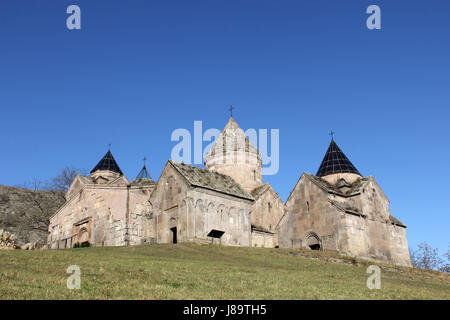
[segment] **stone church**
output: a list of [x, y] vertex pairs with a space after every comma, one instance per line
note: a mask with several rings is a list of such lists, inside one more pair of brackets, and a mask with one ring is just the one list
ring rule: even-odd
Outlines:
[[66, 203], [49, 219], [48, 248], [69, 248], [77, 244], [88, 243], [92, 246], [123, 246], [150, 243], [171, 243], [184, 242], [217, 243], [233, 246], [277, 247], [294, 248], [303, 247], [315, 250], [333, 250], [352, 256], [410, 266], [409, 254], [406, 236], [406, 226], [389, 214], [389, 202], [373, 177], [363, 177], [342, 152], [333, 139], [316, 175], [303, 173], [285, 204], [269, 183], [262, 183], [262, 157], [232, 116], [205, 158], [205, 169], [169, 160], [166, 164], [157, 182], [153, 181], [144, 165], [136, 179], [128, 181], [109, 150], [88, 176], [77, 175], [66, 194]]
[[389, 201], [373, 177], [363, 177], [337, 145], [333, 139], [315, 176], [304, 172], [286, 201], [287, 211], [279, 230], [279, 242], [281, 247], [304, 247], [314, 249], [334, 250], [355, 257], [407, 266], [411, 266], [406, 234], [406, 226], [389, 213]]

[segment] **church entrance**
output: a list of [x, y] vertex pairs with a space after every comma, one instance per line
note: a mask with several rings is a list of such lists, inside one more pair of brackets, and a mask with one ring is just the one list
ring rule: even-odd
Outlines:
[[312, 250], [321, 250], [321, 243], [320, 239], [316, 234], [312, 233], [307, 237], [306, 244], [307, 247]]
[[177, 243], [177, 227], [174, 227], [170, 228], [170, 230], [172, 233], [172, 243], [175, 244]]

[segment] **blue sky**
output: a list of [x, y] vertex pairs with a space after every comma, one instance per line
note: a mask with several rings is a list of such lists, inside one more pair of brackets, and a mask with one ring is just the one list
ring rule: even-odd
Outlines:
[[[425, 240], [443, 253], [449, 244], [450, 178], [449, 117], [450, 91], [450, 1], [377, 1], [196, 0], [122, 1], [80, 0], [24, 1], [2, 0], [0, 4], [0, 136], [0, 184], [9, 185], [19, 184], [33, 178], [48, 179], [62, 167], [71, 166], [92, 169], [111, 145], [113, 154], [127, 177], [133, 179], [139, 172], [144, 155], [149, 159], [148, 167], [152, 176], [157, 179], [175, 144], [169, 140], [173, 129], [184, 128], [193, 131], [194, 120], [202, 120], [204, 128], [223, 128], [229, 118], [228, 105], [235, 105], [234, 117], [242, 128], [280, 129], [280, 169], [277, 175], [263, 177], [286, 199], [303, 171], [315, 174], [330, 142], [329, 131], [334, 130], [337, 143], [363, 175], [373, 175], [391, 201], [392, 214], [408, 225], [407, 231], [410, 248]], [[381, 30], [367, 30], [365, 8], [375, 3], [381, 7]], [[66, 25], [66, 9], [72, 3], [81, 7], [81, 30], [67, 30]]]

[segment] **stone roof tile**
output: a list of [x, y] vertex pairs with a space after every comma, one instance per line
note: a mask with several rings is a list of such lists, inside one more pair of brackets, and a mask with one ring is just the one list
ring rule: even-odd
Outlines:
[[193, 186], [204, 188], [249, 200], [254, 200], [251, 194], [244, 190], [235, 180], [228, 176], [201, 168], [169, 160], [169, 161], [182, 176]]
[[269, 183], [265, 183], [255, 188], [250, 192], [255, 199], [258, 199], [270, 186], [270, 184]]

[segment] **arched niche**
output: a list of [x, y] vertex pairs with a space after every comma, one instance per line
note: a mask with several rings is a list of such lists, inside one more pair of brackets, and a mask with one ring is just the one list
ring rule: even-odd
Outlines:
[[322, 251], [323, 249], [322, 245], [322, 241], [320, 237], [316, 233], [312, 232], [311, 232], [306, 236], [305, 241], [305, 246], [310, 249], [313, 250], [318, 250]]

